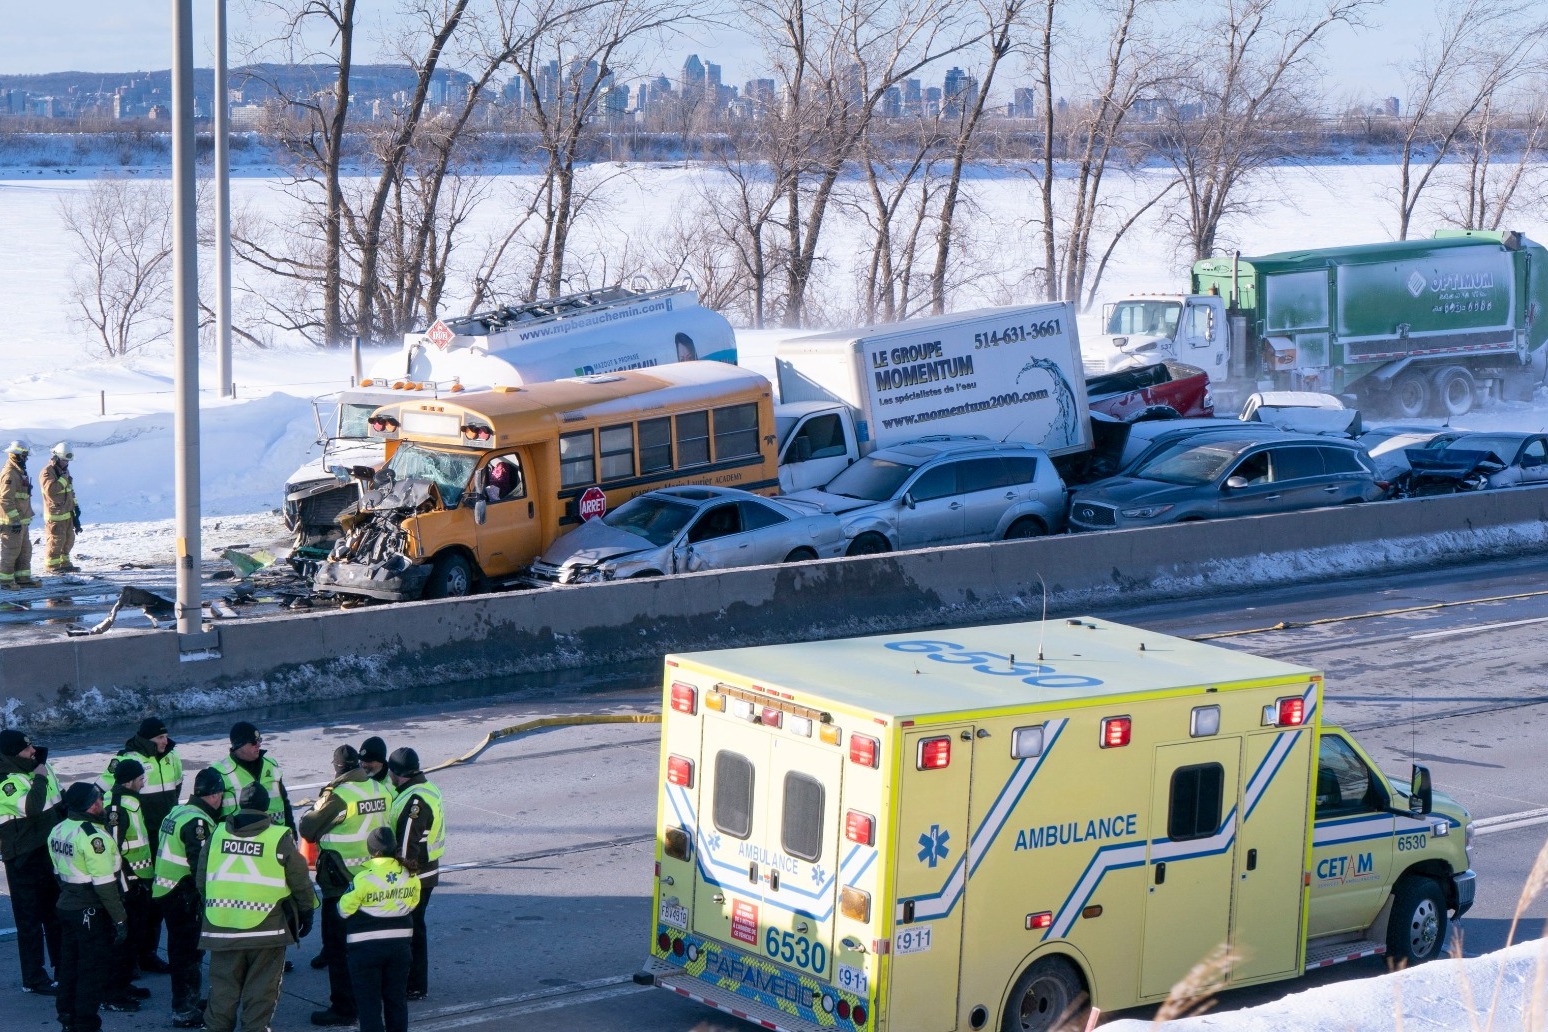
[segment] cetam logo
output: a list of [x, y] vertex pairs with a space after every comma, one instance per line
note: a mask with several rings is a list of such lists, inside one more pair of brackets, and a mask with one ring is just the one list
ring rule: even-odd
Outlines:
[[444, 350], [450, 345], [456, 335], [444, 322], [438, 319], [425, 334], [427, 340], [439, 349]]
[[1416, 271], [1411, 273], [1407, 281], [1407, 289], [1414, 298], [1418, 298], [1423, 294], [1426, 284], [1426, 279], [1418, 272]]
[[598, 487], [594, 486], [589, 488], [581, 495], [578, 505], [578, 514], [583, 522], [598, 518], [604, 515], [607, 509], [607, 501], [605, 493]]

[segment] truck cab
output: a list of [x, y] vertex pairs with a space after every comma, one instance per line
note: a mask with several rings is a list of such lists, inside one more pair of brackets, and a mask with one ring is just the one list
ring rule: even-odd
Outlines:
[[1103, 340], [1110, 351], [1086, 363], [1090, 374], [1123, 370], [1165, 361], [1180, 361], [1205, 370], [1213, 381], [1225, 378], [1229, 355], [1229, 340], [1224, 299], [1214, 295], [1145, 294], [1132, 296], [1103, 306]]
[[353, 388], [313, 398], [313, 412], [317, 430], [317, 454], [286, 478], [283, 510], [287, 528], [294, 534], [291, 561], [304, 574], [310, 573], [321, 559], [325, 558], [340, 532], [338, 515], [360, 499], [361, 481], [349, 472], [356, 469], [377, 469], [384, 460], [383, 442], [370, 436], [367, 422], [375, 408], [402, 398], [386, 386]]
[[778, 437], [780, 489], [785, 494], [825, 485], [861, 456], [852, 411], [846, 404], [817, 401], [807, 401], [775, 405], [776, 432]]

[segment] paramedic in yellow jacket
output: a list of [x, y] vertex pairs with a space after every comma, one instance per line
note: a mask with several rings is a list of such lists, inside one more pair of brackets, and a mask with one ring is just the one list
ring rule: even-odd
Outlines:
[[32, 502], [32, 484], [25, 468], [30, 448], [24, 441], [13, 441], [6, 450], [6, 460], [0, 476], [0, 590], [16, 587], [33, 587], [41, 583], [32, 577], [29, 530], [34, 514]]
[[69, 558], [75, 542], [79, 513], [73, 483], [68, 468], [74, 454], [68, 442], [59, 442], [51, 449], [51, 458], [40, 473], [40, 484], [44, 506], [44, 522], [46, 553], [45, 568], [50, 572], [74, 572], [80, 570]]

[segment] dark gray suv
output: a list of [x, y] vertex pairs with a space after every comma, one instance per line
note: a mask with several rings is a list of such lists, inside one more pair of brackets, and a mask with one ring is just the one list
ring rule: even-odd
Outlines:
[[1149, 456], [1122, 474], [1077, 491], [1072, 500], [1069, 525], [1072, 530], [1083, 531], [1159, 525], [1186, 521], [1280, 512], [1378, 500], [1386, 495], [1387, 485], [1378, 481], [1375, 465], [1358, 443], [1314, 435], [1290, 434], [1265, 428], [1263, 434], [1202, 434], [1182, 440]]

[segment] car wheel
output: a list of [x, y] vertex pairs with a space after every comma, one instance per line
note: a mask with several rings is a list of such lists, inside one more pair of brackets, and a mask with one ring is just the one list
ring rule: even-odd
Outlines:
[[877, 533], [869, 532], [862, 534], [853, 541], [846, 552], [846, 556], [860, 556], [886, 553], [891, 550], [890, 544], [885, 537]]
[[1399, 415], [1405, 418], [1418, 418], [1427, 412], [1431, 398], [1431, 386], [1429, 380], [1417, 370], [1408, 370], [1398, 376], [1393, 385], [1391, 395], [1392, 408]]
[[1004, 536], [1005, 540], [1034, 538], [1046, 535], [1047, 530], [1042, 521], [1035, 517], [1020, 517], [1007, 530]]
[[1394, 892], [1394, 898], [1387, 934], [1387, 956], [1402, 968], [1434, 959], [1442, 953], [1445, 947], [1447, 928], [1446, 900], [1440, 885], [1430, 878], [1411, 875], [1400, 880]]
[[1033, 963], [1020, 977], [1011, 992], [1002, 1021], [1002, 1032], [1052, 1032], [1057, 1029], [1080, 1028], [1086, 1024], [1087, 999], [1079, 974], [1064, 957], [1045, 957]]
[[786, 563], [804, 562], [816, 560], [818, 557], [816, 552], [809, 548], [801, 547], [793, 550], [782, 560]]
[[1475, 398], [1475, 381], [1470, 371], [1461, 365], [1443, 368], [1434, 378], [1434, 403], [1438, 414], [1450, 417], [1464, 417], [1472, 410]]
[[436, 559], [423, 596], [430, 599], [463, 597], [473, 594], [474, 577], [471, 565], [467, 559], [460, 554], [448, 553]]

